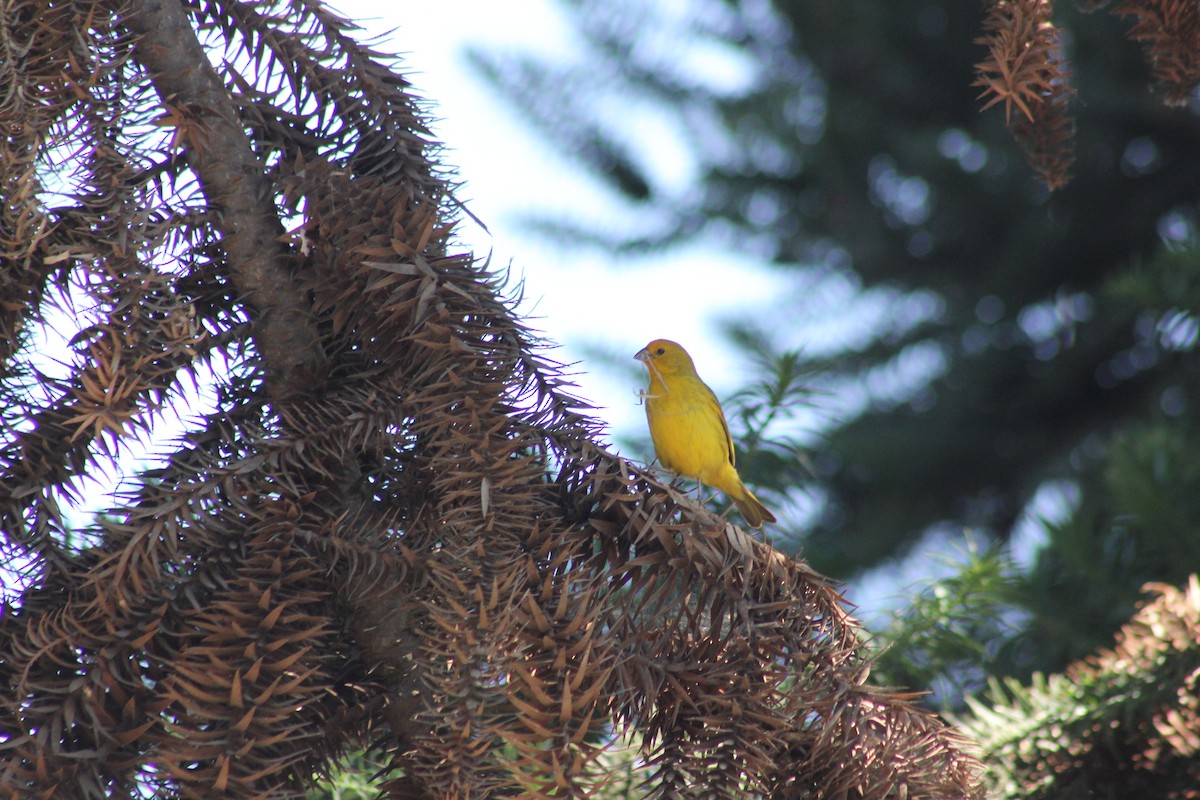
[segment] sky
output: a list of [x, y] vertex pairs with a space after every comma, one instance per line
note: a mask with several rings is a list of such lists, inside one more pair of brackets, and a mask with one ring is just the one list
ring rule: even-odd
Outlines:
[[[739, 312], [768, 304], [781, 293], [784, 280], [759, 261], [697, 245], [659, 256], [614, 262], [612, 256], [590, 249], [558, 247], [521, 224], [529, 214], [548, 210], [584, 220], [618, 220], [625, 209], [602, 185], [536, 137], [469, 66], [464, 49], [469, 45], [571, 57], [574, 35], [554, 0], [514, 0], [504, 3], [459, 0], [406, 4], [384, 3], [379, 0], [332, 0], [331, 6], [372, 33], [385, 37], [375, 47], [404, 57], [402, 70], [422, 97], [432, 102], [433, 132], [447, 147], [444, 157], [465, 184], [458, 197], [487, 225], [487, 232], [465, 219], [458, 237], [480, 257], [491, 253], [493, 266], [511, 265], [514, 275], [524, 279], [524, 300], [520, 309], [531, 327], [562, 347], [551, 355], [572, 367], [579, 396], [600, 408], [596, 414], [616, 435], [633, 436], [643, 431], [644, 417], [635, 397], [641, 381], [588, 362], [588, 351], [599, 344], [631, 356], [653, 338], [668, 338], [682, 343], [696, 360], [701, 376], [724, 398], [750, 380], [751, 365], [739, 362], [736, 351], [719, 336], [719, 320]], [[653, 160], [685, 181], [688, 168], [682, 148], [672, 148], [668, 135]]]

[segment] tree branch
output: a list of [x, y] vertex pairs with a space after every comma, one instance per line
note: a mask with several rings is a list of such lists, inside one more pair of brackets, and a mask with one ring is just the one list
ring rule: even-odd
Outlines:
[[197, 176], [222, 234], [232, 282], [253, 313], [253, 336], [264, 363], [268, 392], [277, 400], [303, 391], [311, 368], [324, 360], [316, 328], [304, 291], [288, 267], [289, 255], [280, 240], [284, 228], [273, 210], [272, 190], [224, 85], [211, 65], [179, 0], [129, 0], [124, 25], [139, 38], [134, 56], [145, 66], [183, 141], [189, 164]]

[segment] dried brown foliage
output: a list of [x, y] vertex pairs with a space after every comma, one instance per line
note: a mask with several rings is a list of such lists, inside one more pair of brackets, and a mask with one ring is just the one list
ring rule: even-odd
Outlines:
[[978, 41], [988, 48], [988, 56], [977, 65], [978, 77], [974, 85], [982, 87], [981, 98], [987, 98], [984, 109], [1000, 103], [1004, 104], [1006, 122], [1041, 180], [1052, 190], [1068, 182], [1068, 169], [1074, 161], [1073, 141], [1074, 121], [1067, 104], [1072, 93], [1069, 72], [1062, 57], [1060, 35], [1051, 18], [1051, 2], [1047, 0], [993, 0], [984, 23], [985, 36]]
[[1189, 0], [1125, 0], [1114, 7], [1112, 13], [1134, 18], [1128, 36], [1143, 45], [1155, 79], [1163, 90], [1163, 102], [1173, 106], [1184, 106], [1190, 101], [1200, 83], [1200, 5]]
[[1175, 800], [1196, 797], [1200, 776], [1200, 652], [1200, 579], [1194, 576], [1185, 589], [1156, 584], [1146, 587], [1155, 594], [1118, 633], [1115, 646], [1070, 667], [1066, 673], [1038, 681], [1030, 688], [1009, 685], [1006, 700], [989, 707], [975, 703], [975, 717], [966, 727], [979, 737], [991, 769], [989, 778], [1000, 796], [1037, 798], [1085, 796], [1102, 798], [1151, 797]]
[[[0, 212], [0, 515], [8, 590], [0, 619], [0, 789], [5, 797], [296, 797], [343, 752], [372, 743], [392, 753], [403, 774], [383, 787], [393, 797], [581, 796], [603, 778], [596, 759], [614, 733], [640, 733], [648, 792], [661, 797], [963, 797], [977, 792], [976, 764], [951, 729], [901, 696], [869, 686], [857, 626], [824, 578], [719, 520], [596, 442], [597, 428], [500, 294], [500, 278], [452, 245], [454, 188], [433, 160], [416, 101], [389, 61], [354, 41], [352, 27], [316, 3], [12, 1], [0, 10], [2, 208]], [[190, 384], [216, 383], [215, 406], [142, 472], [131, 472], [110, 510], [91, 525], [79, 521], [87, 481], [161, 427], [166, 404], [191, 399]], [[36, 350], [53, 324], [71, 343], [52, 370]], [[210, 67], [205, 47], [223, 56], [221, 72]]]
[[[1007, 124], [1041, 180], [1052, 190], [1063, 187], [1069, 180], [1068, 171], [1073, 162], [1074, 119], [1068, 107], [1071, 94], [1070, 73], [1063, 57], [1060, 36], [1052, 20], [1052, 0], [990, 0], [981, 43], [988, 48], [988, 56], [977, 65], [978, 78], [974, 84], [983, 88], [984, 109], [1003, 102]], [[1134, 18], [1127, 37], [1142, 44], [1165, 105], [1187, 106], [1200, 84], [1200, 4], [1187, 0], [1123, 0], [1111, 8], [1112, 14]], [[1109, 4], [1107, 0], [1076, 0], [1083, 11], [1095, 11]]]

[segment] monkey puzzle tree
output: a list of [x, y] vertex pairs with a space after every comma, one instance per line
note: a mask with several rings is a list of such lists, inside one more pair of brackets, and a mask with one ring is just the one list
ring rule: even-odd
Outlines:
[[[298, 797], [344, 753], [374, 743], [398, 768], [381, 788], [393, 797], [580, 796], [603, 777], [601, 754], [612, 740], [637, 734], [648, 787], [670, 797], [963, 796], [977, 792], [976, 764], [937, 718], [866, 682], [867, 660], [838, 594], [817, 573], [733, 528], [594, 441], [597, 427], [503, 298], [501, 278], [453, 246], [454, 186], [423, 131], [419, 106], [393, 62], [355, 41], [353, 27], [316, 2], [56, 2], [17, 0], [1, 9], [0, 280], [0, 510], [6, 585], [0, 625], [0, 786], [14, 797]], [[89, 482], [117, 472], [122, 481], [102, 513], [87, 517]], [[207, 397], [178, 428], [170, 415]], [[64, 352], [41, 352], [58, 335]]]

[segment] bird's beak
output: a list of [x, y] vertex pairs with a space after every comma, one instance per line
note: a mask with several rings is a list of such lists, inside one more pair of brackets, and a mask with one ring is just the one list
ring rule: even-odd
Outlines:
[[636, 353], [633, 357], [640, 361], [646, 362], [649, 360], [650, 356], [649, 350], [647, 348], [643, 348]]

